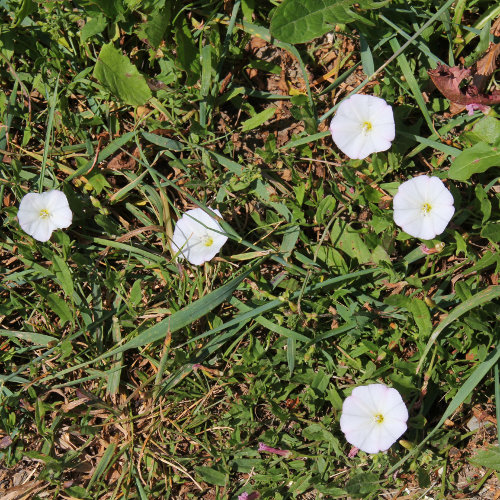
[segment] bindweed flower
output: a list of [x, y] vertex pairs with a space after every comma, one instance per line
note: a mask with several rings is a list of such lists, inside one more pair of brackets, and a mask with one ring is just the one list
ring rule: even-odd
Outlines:
[[278, 449], [271, 447], [262, 442], [259, 442], [258, 447], [258, 451], [261, 452], [265, 452], [274, 454], [279, 455], [284, 457], [288, 457], [291, 453], [291, 451]]
[[261, 497], [259, 492], [255, 492], [249, 493], [245, 492], [238, 496], [238, 500], [256, 500]]
[[72, 212], [69, 206], [66, 195], [61, 191], [55, 190], [51, 190], [43, 193], [28, 193], [21, 200], [17, 216], [19, 221], [20, 227], [28, 234], [38, 241], [45, 242], [49, 240], [53, 231], [55, 230], [69, 227], [72, 221]]
[[388, 150], [395, 136], [395, 126], [392, 108], [384, 99], [369, 95], [355, 94], [340, 103], [335, 115], [330, 124], [330, 129], [333, 140], [339, 149], [352, 159], [363, 159], [373, 153]]
[[398, 391], [381, 384], [371, 384], [369, 385], [356, 387], [344, 402], [340, 422], [341, 429], [349, 443], [367, 453], [376, 453], [387, 450], [407, 429], [408, 411]]
[[[223, 232], [222, 228], [216, 220], [199, 207], [185, 212], [181, 218], [177, 221], [174, 231], [172, 242], [172, 247], [175, 252], [179, 252], [179, 258], [186, 258], [192, 265], [201, 265], [205, 262], [210, 260], [217, 254], [228, 238]], [[222, 216], [216, 208], [214, 211], [218, 216]]]
[[453, 197], [442, 181], [436, 177], [430, 177], [423, 175], [411, 179], [401, 184], [393, 200], [394, 218], [395, 223], [412, 236], [428, 241], [443, 232], [454, 214]]

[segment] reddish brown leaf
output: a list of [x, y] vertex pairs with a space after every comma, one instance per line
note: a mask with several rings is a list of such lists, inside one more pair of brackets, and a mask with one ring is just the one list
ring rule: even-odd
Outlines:
[[482, 94], [474, 83], [470, 83], [464, 88], [459, 87], [461, 83], [464, 79], [472, 79], [473, 75], [471, 68], [448, 67], [444, 65], [440, 65], [434, 70], [428, 71], [430, 77], [440, 92], [453, 103], [463, 105], [475, 104], [484, 105], [492, 105], [500, 103], [500, 91], [496, 90], [489, 95]]

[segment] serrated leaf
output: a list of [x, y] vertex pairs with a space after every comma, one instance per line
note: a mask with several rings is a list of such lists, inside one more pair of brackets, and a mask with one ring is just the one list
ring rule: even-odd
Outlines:
[[260, 126], [270, 119], [275, 113], [277, 108], [269, 107], [251, 118], [243, 122], [241, 131], [244, 132], [252, 130]]
[[99, 55], [94, 71], [94, 77], [115, 96], [128, 105], [138, 106], [145, 104], [152, 96], [151, 91], [148, 86], [145, 79], [127, 57], [114, 47], [112, 43], [103, 46]]
[[310, 0], [306, 2], [302, 0], [284, 0], [277, 8], [271, 22], [270, 30], [272, 35], [281, 41], [294, 44], [307, 42], [333, 30], [336, 24], [344, 24], [354, 21], [364, 22], [368, 24], [372, 24], [350, 8], [356, 4], [362, 9], [374, 9], [382, 7], [386, 2], [339, 0]]
[[453, 161], [448, 172], [448, 178], [461, 181], [468, 180], [473, 174], [485, 172], [488, 168], [500, 165], [500, 150], [483, 142], [481, 142], [465, 150], [458, 155]]

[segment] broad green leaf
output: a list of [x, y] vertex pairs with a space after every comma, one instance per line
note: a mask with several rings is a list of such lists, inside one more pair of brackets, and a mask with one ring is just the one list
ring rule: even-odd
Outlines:
[[165, 149], [176, 151], [183, 151], [184, 147], [181, 142], [171, 139], [155, 134], [143, 131], [142, 136], [149, 142]]
[[344, 24], [354, 21], [364, 22], [371, 25], [371, 23], [350, 8], [356, 4], [362, 9], [374, 9], [382, 7], [388, 2], [374, 2], [370, 0], [359, 1], [345, 0], [310, 0], [306, 2], [302, 0], [284, 0], [277, 8], [271, 21], [271, 34], [281, 41], [294, 44], [307, 42], [328, 32], [333, 30], [336, 24]]
[[336, 207], [336, 199], [331, 195], [326, 195], [321, 201], [318, 205], [315, 216], [316, 224], [321, 225], [329, 221]]
[[500, 450], [499, 445], [493, 446], [493, 445], [485, 449], [480, 451], [475, 455], [469, 459], [470, 462], [481, 467], [491, 468], [500, 473]]
[[360, 51], [361, 61], [364, 73], [368, 76], [375, 74], [375, 67], [371, 50], [368, 44], [366, 37], [360, 32]]
[[46, 299], [51, 310], [56, 313], [59, 317], [61, 321], [61, 327], [67, 322], [72, 322], [73, 316], [68, 306], [64, 300], [60, 298], [56, 293], [52, 293], [47, 295]]
[[476, 136], [480, 140], [493, 145], [500, 141], [500, 120], [492, 116], [483, 116], [476, 124], [470, 134]]
[[195, 470], [202, 480], [210, 484], [220, 486], [225, 486], [227, 481], [227, 475], [217, 470], [210, 467], [203, 466], [195, 467]]
[[137, 33], [140, 39], [146, 39], [152, 47], [157, 48], [161, 43], [170, 30], [172, 17], [172, 2], [168, 1], [162, 6], [156, 8], [148, 15], [147, 19], [140, 27]]
[[306, 439], [312, 441], [320, 441], [335, 442], [335, 438], [330, 431], [324, 428], [321, 424], [314, 423], [302, 430], [302, 436]]
[[35, 12], [37, 8], [37, 4], [31, 0], [22, 0], [20, 5], [16, 12], [15, 17], [16, 19], [15, 26], [18, 26], [26, 17]]
[[377, 490], [380, 482], [379, 477], [375, 474], [371, 472], [362, 472], [355, 475], [347, 482], [346, 487], [347, 493], [354, 498], [364, 498], [369, 494]]
[[497, 243], [500, 242], [500, 223], [498, 222], [490, 222], [483, 227], [481, 231], [481, 236], [488, 239], [493, 242]]
[[197, 44], [193, 38], [186, 19], [183, 19], [182, 24], [176, 28], [175, 35], [177, 50], [177, 54], [176, 63], [180, 69], [187, 73], [186, 86], [191, 86], [195, 84], [200, 77], [201, 69], [201, 63], [199, 57], [199, 52]]
[[81, 30], [80, 34], [81, 42], [85, 41], [93, 36], [102, 32], [106, 27], [108, 22], [107, 18], [103, 15], [99, 15], [86, 22], [86, 23]]
[[93, 4], [107, 16], [114, 21], [118, 21], [123, 19], [124, 7], [123, 1], [119, 0], [88, 0], [88, 3]]
[[252, 130], [260, 126], [270, 119], [275, 113], [277, 108], [269, 107], [251, 118], [243, 122], [241, 131], [244, 132]]
[[483, 142], [481, 142], [467, 149], [466, 149], [455, 158], [452, 163], [448, 172], [448, 178], [461, 181], [468, 180], [474, 174], [483, 172], [491, 167], [500, 165], [500, 150]]
[[110, 43], [102, 47], [94, 71], [94, 77], [115, 96], [128, 105], [139, 106], [145, 104], [152, 96], [151, 91], [148, 86], [145, 79], [131, 62], [128, 57], [124, 55]]
[[53, 255], [53, 266], [54, 272], [56, 276], [59, 281], [64, 292], [67, 297], [72, 298], [74, 294], [74, 288], [72, 275], [69, 267], [64, 259], [57, 255]]
[[421, 337], [426, 338], [431, 333], [432, 327], [431, 318], [429, 310], [426, 304], [422, 300], [413, 298], [409, 303], [409, 309], [413, 316]]

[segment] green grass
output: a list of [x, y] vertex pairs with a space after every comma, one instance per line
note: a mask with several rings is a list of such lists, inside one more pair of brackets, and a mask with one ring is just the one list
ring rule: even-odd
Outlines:
[[[496, 38], [489, 31], [498, 13], [487, 1], [431, 2], [427, 0], [395, 1], [379, 9], [357, 12], [374, 25], [353, 22], [338, 25], [332, 35], [294, 46], [271, 38], [271, 19], [279, 2], [179, 2], [118, 0], [69, 2], [0, 1], [0, 153], [1, 236], [0, 241], [0, 497], [19, 487], [29, 498], [130, 499], [236, 498], [244, 492], [259, 492], [262, 499], [379, 498], [384, 494], [439, 498], [487, 497], [498, 486], [499, 346], [499, 167], [493, 166], [459, 181], [447, 177], [456, 156], [477, 144], [491, 152], [499, 144], [496, 112], [449, 115], [449, 102], [432, 87], [427, 71], [439, 62], [476, 61]], [[355, 386], [382, 382], [400, 391], [410, 412], [407, 433], [385, 453], [352, 455], [339, 426], [342, 403]], [[327, 126], [339, 102], [354, 91], [382, 96], [394, 109], [398, 134], [390, 150], [361, 160], [347, 160], [332, 143]], [[444, 178], [455, 199], [456, 212], [446, 231], [428, 246], [445, 245], [430, 256], [394, 224], [391, 200], [401, 182], [422, 172]], [[219, 208], [229, 240], [215, 259], [200, 268], [174, 260], [169, 243], [177, 218], [193, 206]], [[41, 244], [22, 232], [16, 219], [18, 204], [25, 193], [55, 188], [65, 191], [74, 215], [71, 227]], [[292, 452], [288, 458], [257, 451], [259, 442]]]

